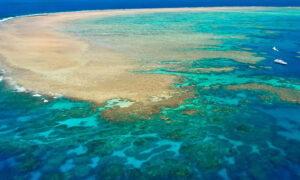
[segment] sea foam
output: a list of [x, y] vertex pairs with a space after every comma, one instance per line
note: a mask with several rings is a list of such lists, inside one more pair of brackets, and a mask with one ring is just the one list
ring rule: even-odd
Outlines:
[[5, 22], [14, 18], [15, 17], [9, 17], [1, 19], [0, 20], [0, 24]]
[[2, 19], [0, 19], [0, 24], [4, 23], [10, 20], [17, 18], [27, 17], [40, 16], [48, 15], [50, 13], [39, 13], [35, 14], [23, 15], [11, 17], [7, 17]]

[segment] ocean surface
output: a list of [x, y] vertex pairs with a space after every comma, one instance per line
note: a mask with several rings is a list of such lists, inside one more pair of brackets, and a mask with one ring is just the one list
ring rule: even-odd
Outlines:
[[[193, 61], [177, 61], [172, 59], [160, 62], [171, 64], [171, 68], [163, 68], [135, 73], [169, 74], [180, 76], [184, 79], [173, 85], [177, 88], [193, 87], [196, 97], [186, 100], [176, 108], [164, 107], [160, 114], [153, 114], [150, 121], [139, 117], [129, 117], [132, 121], [123, 121], [111, 122], [100, 115], [102, 111], [110, 108], [127, 107], [128, 101], [120, 99], [113, 99], [100, 107], [90, 102], [69, 99], [56, 95], [50, 97], [31, 92], [17, 85], [8, 83], [9, 79], [2, 79], [5, 71], [1, 71], [0, 94], [0, 179], [28, 179], [32, 180], [45, 179], [200, 179], [274, 179], [283, 180], [300, 179], [300, 94], [300, 10], [278, 8], [243, 11], [193, 12], [152, 13], [105, 17], [82, 20], [70, 23], [65, 30], [74, 33], [91, 42], [118, 48], [123, 51], [131, 51], [131, 46], [120, 46], [116, 40], [125, 41], [136, 36], [136, 42], [145, 42], [145, 37], [168, 35], [176, 41], [179, 33], [186, 36], [204, 33], [213, 36], [217, 44], [203, 45], [190, 49], [183, 48], [178, 50], [188, 53], [199, 51], [211, 51], [221, 53], [225, 51], [236, 51], [253, 53], [265, 59], [256, 64], [239, 62], [229, 58], [206, 58]], [[10, 3], [0, 1], [10, 8], [4, 10], [0, 7], [2, 17], [44, 12], [55, 11], [78, 10], [83, 7], [62, 8], [52, 4], [33, 8], [27, 11], [15, 11]], [[285, 66], [274, 63], [274, 59], [282, 59], [289, 63]], [[212, 71], [218, 68], [229, 68], [229, 71]], [[28, 9], [21, 7], [29, 5], [15, 5], [21, 9]]]
[[225, 6], [280, 6], [278, 7], [287, 6], [300, 6], [300, 0], [129, 0], [87, 0], [0, 0], [0, 18], [8, 17], [12, 16], [32, 14], [50, 12], [73, 11], [84, 10], [107, 9], [117, 9], [140, 8], [152, 8], [175, 7], [202, 7]]

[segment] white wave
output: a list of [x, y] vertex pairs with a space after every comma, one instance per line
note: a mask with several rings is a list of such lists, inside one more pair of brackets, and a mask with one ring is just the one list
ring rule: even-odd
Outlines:
[[42, 16], [50, 14], [51, 13], [38, 13], [36, 14], [22, 15], [12, 17], [8, 17], [6, 18], [0, 19], [0, 24], [4, 23], [8, 21], [16, 18], [29, 17], [38, 16]]
[[13, 86], [16, 84], [14, 80], [10, 77], [5, 77], [3, 78], [7, 83], [8, 85]]
[[13, 90], [17, 92], [26, 92], [27, 90], [23, 87], [19, 85], [10, 77], [3, 77], [5, 78], [1, 78], [11, 87], [12, 87]]
[[[48, 100], [43, 97], [43, 95], [37, 93], [37, 92], [26, 90], [27, 89], [19, 85], [10, 77], [6, 77], [0, 76], [0, 81], [5, 80], [6, 83], [11, 87], [13, 91], [17, 92], [19, 93], [24, 92], [28, 93], [27, 92], [32, 94], [32, 97], [40, 97], [43, 102], [45, 103], [49, 102]], [[52, 93], [52, 94], [57, 96], [61, 96], [60, 94], [56, 94]]]
[[6, 73], [5, 69], [0, 69], [0, 74], [5, 74]]
[[43, 95], [37, 94], [33, 94], [33, 97], [41, 97]]
[[[27, 89], [17, 84], [16, 81], [15, 81], [10, 77], [5, 77], [4, 75], [4, 77], [0, 75], [0, 83], [3, 80], [11, 87], [13, 91], [21, 93], [19, 92], [27, 92], [32, 94], [32, 97], [41, 97], [41, 100], [46, 103], [49, 102], [48, 100], [43, 97], [44, 96], [36, 92], [27, 90]], [[49, 93], [54, 99], [62, 97], [63, 95], [56, 93], [49, 92]]]
[[5, 22], [14, 18], [15, 17], [10, 17], [6, 18], [0, 19], [0, 24]]
[[50, 95], [53, 96], [54, 99], [59, 98], [61, 98], [63, 95], [57, 93], [49, 92]]
[[60, 98], [64, 95], [58, 94], [57, 93], [54, 97], [56, 100], [56, 98]]
[[14, 87], [17, 92], [25, 92], [27, 90], [23, 87], [18, 85], [15, 85]]
[[274, 46], [272, 49], [275, 51], [279, 52], [279, 50]]

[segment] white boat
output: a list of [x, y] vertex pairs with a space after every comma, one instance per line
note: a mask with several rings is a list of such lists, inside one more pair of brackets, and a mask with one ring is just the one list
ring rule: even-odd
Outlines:
[[287, 65], [287, 62], [284, 61], [280, 59], [275, 59], [274, 62], [279, 64], [286, 65]]
[[274, 46], [272, 49], [275, 51], [279, 52], [279, 50]]

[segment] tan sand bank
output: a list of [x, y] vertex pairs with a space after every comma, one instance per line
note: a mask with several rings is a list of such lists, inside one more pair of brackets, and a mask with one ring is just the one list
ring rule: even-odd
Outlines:
[[[132, 54], [122, 53], [110, 48], [94, 45], [89, 42], [69, 33], [64, 33], [60, 31], [64, 26], [64, 23], [84, 18], [133, 13], [162, 12], [183, 11], [205, 11], [241, 9], [244, 8], [181, 8], [177, 9], [150, 9], [128, 10], [100, 11], [88, 11], [50, 14], [25, 17], [13, 19], [6, 23], [0, 25], [0, 65], [7, 70], [7, 76], [11, 77], [19, 84], [29, 90], [50, 95], [53, 93], [58, 93], [68, 97], [85, 100], [89, 100], [100, 104], [112, 98], [125, 98], [145, 104], [151, 103], [151, 98], [155, 96], [169, 96], [178, 90], [172, 87], [176, 77], [170, 75], [152, 74], [138, 74], [130, 72], [130, 70], [140, 70], [145, 68], [139, 57]], [[190, 60], [206, 57], [227, 57], [242, 61], [241, 57], [248, 57], [254, 63], [262, 59], [253, 56], [249, 53], [245, 52], [237, 52], [231, 51], [226, 54], [214, 53], [208, 52], [196, 55], [191, 53], [187, 57], [191, 56]], [[157, 60], [180, 59], [185, 58], [184, 54], [175, 54], [177, 57], [158, 57]], [[152, 69], [160, 65], [151, 64]], [[161, 51], [155, 54], [163, 54]], [[149, 55], [148, 51], [145, 55]]]

